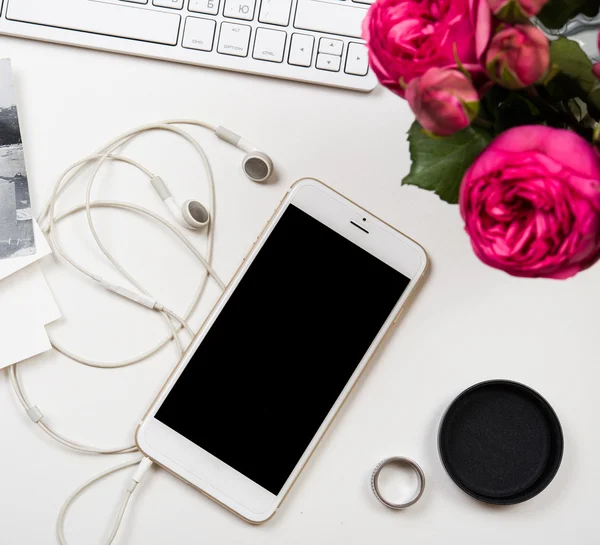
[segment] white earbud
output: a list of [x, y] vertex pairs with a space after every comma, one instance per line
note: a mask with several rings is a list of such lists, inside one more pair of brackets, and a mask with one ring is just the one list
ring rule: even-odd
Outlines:
[[175, 200], [161, 177], [156, 176], [151, 179], [152, 185], [171, 213], [176, 221], [181, 225], [189, 229], [199, 230], [207, 226], [210, 220], [209, 214], [206, 208], [199, 202], [194, 200], [187, 200], [181, 205]]
[[265, 182], [271, 175], [273, 171], [273, 163], [269, 156], [264, 153], [255, 145], [226, 128], [220, 126], [214, 131], [217, 137], [233, 145], [246, 152], [242, 162], [242, 167], [247, 177], [253, 181], [258, 182]]

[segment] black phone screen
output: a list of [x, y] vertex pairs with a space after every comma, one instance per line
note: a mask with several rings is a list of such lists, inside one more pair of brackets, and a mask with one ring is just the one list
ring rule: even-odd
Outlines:
[[275, 495], [280, 491], [409, 283], [410, 279], [293, 205], [289, 205], [156, 414], [157, 419]]

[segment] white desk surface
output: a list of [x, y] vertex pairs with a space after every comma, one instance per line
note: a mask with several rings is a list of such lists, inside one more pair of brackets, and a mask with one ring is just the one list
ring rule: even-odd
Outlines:
[[[406, 104], [382, 88], [369, 95], [2, 37], [0, 55], [12, 58], [34, 207], [39, 210], [60, 170], [123, 131], [146, 122], [179, 117], [197, 118], [228, 127], [262, 146], [275, 160], [280, 180], [264, 187], [245, 180], [239, 168], [241, 154], [201, 130], [197, 131], [215, 167], [218, 205], [215, 268], [228, 279], [289, 185], [304, 175], [316, 176], [419, 241], [431, 255], [432, 271], [426, 285], [354, 393], [275, 518], [261, 527], [250, 526], [165, 472], [155, 470], [140, 487], [116, 543], [132, 545], [205, 544], [464, 545], [522, 543], [533, 545], [592, 544], [599, 536], [600, 434], [598, 400], [600, 373], [600, 265], [567, 282], [515, 279], [482, 265], [471, 251], [457, 208], [441, 202], [435, 195], [399, 184], [410, 166], [405, 134], [413, 118]], [[505, 508], [490, 507], [469, 498], [454, 485], [441, 467], [436, 448], [437, 427], [444, 409], [463, 388], [489, 378], [509, 378], [533, 386], [553, 404], [563, 424], [566, 448], [562, 467], [550, 488], [526, 504]], [[55, 518], [66, 496], [86, 479], [125, 458], [77, 455], [48, 440], [27, 418], [10, 389], [7, 372], [0, 373], [0, 544], [5, 545], [55, 545]], [[149, 362], [118, 371], [91, 370], [50, 352], [21, 365], [28, 394], [59, 430], [82, 441], [114, 447], [129, 442], [137, 422], [176, 361], [173, 346]], [[51, 330], [64, 343], [88, 355], [115, 359], [136, 354], [164, 333], [160, 319], [110, 295], [51, 260], [43, 267], [66, 318]], [[99, 211], [97, 224], [107, 243], [153, 292], [182, 312], [202, 269], [168, 236], [143, 220], [121, 212]], [[173, 136], [157, 134], [128, 149], [166, 179], [181, 198], [206, 198], [206, 184], [196, 156]], [[376, 502], [369, 488], [370, 471], [381, 458], [399, 453], [420, 461], [429, 479], [423, 500], [406, 512], [392, 512]], [[67, 527], [69, 544], [103, 543], [128, 476], [124, 471], [89, 490], [71, 512]], [[96, 191], [97, 197], [131, 199], [163, 211], [156, 197], [141, 176], [122, 166], [112, 168]], [[90, 266], [109, 271], [79, 219], [70, 220], [60, 237]], [[200, 313], [204, 316], [218, 292], [213, 287]], [[81, 189], [66, 201], [77, 202]]]

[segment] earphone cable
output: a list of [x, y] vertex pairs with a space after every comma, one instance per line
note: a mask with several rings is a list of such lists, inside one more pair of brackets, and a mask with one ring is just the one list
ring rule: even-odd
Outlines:
[[[175, 125], [187, 125], [201, 127], [217, 133], [216, 127], [203, 122], [185, 119], [176, 119], [142, 126], [124, 133], [90, 155], [73, 164], [60, 175], [53, 189], [51, 196], [38, 217], [41, 229], [46, 234], [56, 257], [109, 290], [159, 313], [167, 326], [169, 334], [149, 350], [130, 358], [113, 362], [96, 361], [75, 353], [50, 335], [51, 345], [56, 351], [77, 362], [92, 367], [108, 369], [120, 368], [142, 362], [174, 341], [180, 358], [185, 351], [178, 334], [183, 328], [192, 340], [195, 334], [188, 321], [198, 306], [205, 290], [210, 276], [223, 291], [226, 287], [212, 267], [216, 205], [214, 176], [208, 159], [201, 145], [188, 133]], [[169, 131], [188, 141], [200, 157], [204, 167], [208, 184], [210, 202], [208, 212], [211, 219], [207, 227], [205, 256], [201, 253], [179, 229], [158, 214], [136, 204], [110, 200], [92, 200], [92, 191], [97, 175], [107, 161], [121, 162], [139, 170], [151, 180], [156, 178], [152, 172], [135, 160], [117, 153], [118, 149], [139, 135], [149, 131]], [[92, 212], [95, 208], [113, 208], [127, 211], [145, 216], [166, 228], [190, 251], [203, 267], [203, 273], [197, 290], [184, 313], [180, 315], [156, 300], [116, 259], [102, 241], [95, 227]], [[88, 226], [96, 245], [116, 270], [135, 290], [115, 284], [89, 270], [70, 256], [61, 245], [56, 228], [59, 222], [80, 212], [85, 212]], [[138, 452], [136, 445], [113, 448], [101, 448], [84, 444], [64, 436], [47, 423], [41, 410], [29, 401], [18, 372], [18, 363], [9, 368], [10, 381], [18, 399], [33, 422], [51, 438], [64, 446], [81, 453], [113, 455]], [[148, 458], [138, 457], [108, 469], [83, 484], [67, 499], [60, 512], [57, 523], [58, 537], [61, 545], [65, 545], [64, 524], [68, 509], [82, 492], [97, 481], [117, 471], [139, 464], [131, 484], [125, 492], [114, 524], [106, 545], [110, 545], [114, 540], [135, 487], [152, 464]], [[60, 213], [56, 211], [58, 198], [67, 190], [89, 164], [94, 166], [87, 183], [85, 202]]]
[[126, 461], [104, 471], [85, 482], [72, 493], [65, 501], [60, 511], [57, 521], [57, 535], [60, 545], [68, 545], [64, 531], [65, 522], [67, 513], [70, 507], [77, 498], [88, 488], [98, 481], [116, 472], [129, 467], [137, 465], [137, 469], [124, 493], [120, 507], [105, 545], [111, 545], [116, 536], [128, 505], [134, 492], [138, 485], [143, 479], [152, 465], [152, 463], [147, 457], [137, 457], [133, 459]]
[[[180, 353], [183, 352], [177, 333], [181, 326], [185, 328], [190, 336], [194, 335], [187, 322], [203, 294], [208, 276], [212, 275], [219, 287], [224, 288], [224, 284], [212, 268], [211, 264], [214, 233], [214, 227], [210, 224], [207, 236], [207, 258], [205, 259], [195, 246], [170, 223], [156, 213], [134, 204], [115, 201], [90, 202], [92, 182], [106, 160], [114, 160], [129, 164], [137, 168], [150, 178], [154, 175], [139, 163], [129, 158], [119, 155], [111, 155], [114, 150], [135, 136], [149, 130], [160, 130], [173, 132], [187, 140], [200, 155], [206, 170], [211, 201], [210, 208], [214, 223], [215, 209], [214, 180], [209, 161], [199, 143], [185, 131], [171, 126], [167, 123], [157, 123], [132, 130], [117, 138], [99, 150], [72, 165], [62, 173], [55, 186], [51, 197], [40, 213], [40, 222], [43, 226], [43, 231], [48, 233], [51, 245], [57, 256], [73, 266], [87, 276], [97, 281], [99, 277], [70, 258], [59, 243], [56, 230], [56, 224], [63, 219], [85, 209], [92, 234], [103, 252], [115, 267], [143, 293], [148, 294], [139, 283], [121, 267], [102, 243], [94, 228], [90, 209], [97, 207], [113, 207], [141, 213], [157, 221], [168, 229], [191, 251], [204, 267], [205, 271], [198, 289], [191, 304], [181, 318], [163, 305], [157, 305], [157, 310], [161, 312], [169, 329], [169, 336], [152, 349], [136, 357], [116, 362], [98, 362], [76, 354], [62, 345], [51, 336], [52, 345], [57, 351], [78, 362], [93, 367], [116, 368], [140, 362], [156, 353], [172, 340], [176, 341]], [[47, 422], [43, 421], [43, 413], [28, 401], [15, 366], [10, 372], [11, 382], [22, 405], [38, 426], [51, 437], [65, 446], [81, 452], [93, 454], [119, 454], [136, 451], [135, 445], [115, 448], [100, 448], [83, 444], [69, 439], [53, 429]], [[85, 204], [74, 207], [61, 214], [56, 215], [56, 204], [58, 196], [72, 183], [77, 175], [89, 162], [96, 162], [94, 173], [88, 184]], [[215, 130], [212, 126], [198, 122], [181, 120], [188, 124], [201, 126]], [[174, 327], [169, 318], [175, 319], [178, 324]]]

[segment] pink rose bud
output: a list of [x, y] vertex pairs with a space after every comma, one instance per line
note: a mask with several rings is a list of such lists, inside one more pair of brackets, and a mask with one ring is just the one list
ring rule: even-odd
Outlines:
[[431, 68], [424, 76], [411, 81], [406, 90], [406, 97], [418, 121], [426, 131], [439, 136], [448, 136], [467, 127], [478, 114], [479, 110], [479, 98], [476, 90], [467, 76], [458, 70]]
[[491, 35], [492, 14], [487, 0], [377, 0], [370, 8], [363, 21], [362, 36], [367, 43], [371, 68], [382, 84], [404, 98], [406, 85], [414, 79], [422, 76], [431, 68], [457, 68], [457, 56], [464, 69], [469, 72], [478, 88], [489, 81], [486, 75], [483, 60]]
[[460, 189], [460, 210], [475, 253], [485, 263], [515, 276], [526, 277], [568, 278], [593, 265], [600, 257], [600, 162], [594, 148], [584, 139], [572, 131], [538, 125], [517, 127], [500, 134], [476, 160], [464, 176]]
[[595, 76], [599, 79], [600, 79], [600, 62], [593, 64], [593, 72]]
[[520, 89], [534, 84], [538, 81], [547, 73], [550, 63], [549, 41], [539, 29], [528, 25], [516, 25], [504, 29], [493, 37], [486, 59], [486, 68], [489, 76], [497, 83], [509, 89]]
[[525, 20], [538, 14], [549, 0], [488, 0], [490, 7], [495, 15], [501, 20], [509, 22], [524, 22]]

